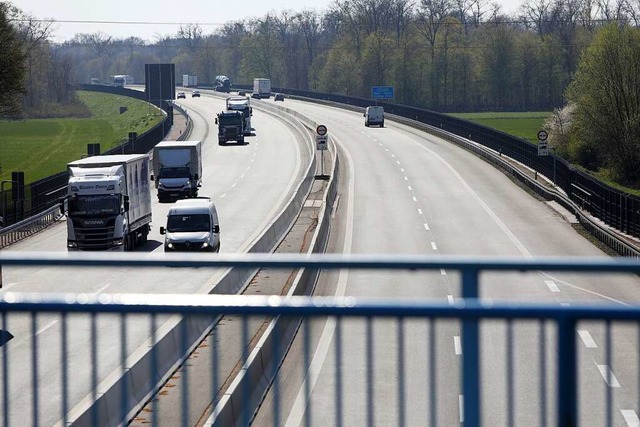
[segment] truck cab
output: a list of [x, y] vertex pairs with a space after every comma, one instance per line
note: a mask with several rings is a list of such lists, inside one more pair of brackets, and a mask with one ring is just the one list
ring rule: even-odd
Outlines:
[[146, 243], [149, 232], [152, 214], [150, 189], [148, 177], [149, 169], [149, 160], [147, 155], [113, 155], [88, 157], [68, 164], [68, 194], [61, 202], [61, 210], [67, 214], [67, 247], [69, 251], [82, 250], [108, 250], [127, 251]]
[[245, 96], [239, 97], [228, 97], [226, 100], [226, 107], [227, 111], [239, 111], [243, 113], [244, 117], [244, 124], [243, 135], [251, 135], [252, 130], [251, 121], [252, 112], [252, 108], [250, 104], [250, 97]]
[[160, 227], [160, 233], [165, 236], [164, 251], [169, 252], [183, 251], [194, 252], [220, 252], [220, 229], [218, 217], [215, 205], [209, 198], [201, 197], [200, 198], [180, 200], [173, 204], [168, 213], [166, 227]]
[[217, 115], [215, 122], [218, 126], [218, 137], [219, 145], [225, 145], [229, 141], [236, 141], [240, 144], [244, 144], [244, 138], [245, 118], [243, 112], [239, 111], [223, 111]]

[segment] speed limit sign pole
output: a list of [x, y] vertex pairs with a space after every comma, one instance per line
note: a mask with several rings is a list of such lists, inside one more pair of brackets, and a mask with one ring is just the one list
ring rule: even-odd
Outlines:
[[324, 172], [324, 153], [327, 149], [327, 142], [328, 138], [327, 131], [327, 127], [324, 125], [318, 125], [316, 128], [316, 148], [320, 151], [321, 155], [321, 174], [317, 177], [323, 179], [329, 178]]

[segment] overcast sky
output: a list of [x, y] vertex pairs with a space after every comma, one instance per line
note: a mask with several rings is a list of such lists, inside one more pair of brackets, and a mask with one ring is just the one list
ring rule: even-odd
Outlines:
[[[280, 13], [283, 9], [297, 12], [307, 9], [323, 12], [333, 0], [160, 0], [10, 0], [8, 1], [38, 19], [52, 19], [56, 21], [53, 37], [56, 42], [67, 40], [77, 33], [93, 33], [100, 32], [120, 38], [135, 36], [152, 42], [156, 35], [176, 34], [180, 23], [197, 23], [202, 26], [205, 34], [209, 34], [226, 22], [253, 17], [261, 17], [270, 12]], [[503, 6], [503, 12], [510, 13], [515, 11], [521, 0], [494, 0]], [[64, 22], [66, 21], [91, 21], [87, 23]]]

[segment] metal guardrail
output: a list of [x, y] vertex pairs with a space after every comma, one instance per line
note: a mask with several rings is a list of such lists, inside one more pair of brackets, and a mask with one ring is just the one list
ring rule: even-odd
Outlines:
[[173, 105], [174, 110], [176, 110], [186, 118], [187, 122], [185, 130], [183, 131], [177, 139], [179, 141], [183, 141], [187, 140], [190, 136], [193, 128], [193, 122], [190, 116], [188, 115], [186, 110], [181, 107], [181, 106], [174, 102]]
[[[388, 390], [374, 390], [377, 372], [383, 366], [395, 373], [395, 384], [384, 383], [397, 394], [395, 402], [385, 401], [384, 406], [395, 414], [397, 425], [408, 425], [408, 411], [420, 411], [432, 420], [438, 419], [434, 380], [430, 373], [424, 379], [424, 386], [431, 391], [425, 400], [409, 405], [403, 396], [409, 379], [423, 371], [432, 373], [441, 368], [433, 357], [434, 329], [442, 319], [456, 319], [462, 324], [461, 407], [465, 425], [482, 425], [482, 409], [497, 404], [482, 394], [480, 356], [483, 322], [497, 319], [505, 322], [506, 377], [536, 360], [545, 376], [539, 383], [541, 425], [547, 425], [550, 408], [554, 408], [557, 426], [575, 426], [579, 424], [578, 406], [584, 406], [578, 391], [579, 377], [576, 329], [581, 321], [602, 321], [605, 329], [604, 379], [609, 384], [614, 383], [613, 322], [640, 322], [640, 306], [579, 306], [566, 307], [485, 302], [477, 301], [481, 275], [487, 272], [640, 272], [640, 261], [623, 258], [506, 259], [406, 256], [370, 256], [223, 255], [212, 257], [192, 255], [160, 256], [125, 254], [96, 255], [47, 253], [33, 254], [0, 253], [0, 266], [112, 267], [198, 267], [246, 269], [264, 268], [396, 271], [443, 270], [459, 272], [463, 298], [449, 305], [417, 300], [372, 300], [359, 298], [254, 297], [210, 295], [55, 295], [7, 293], [0, 295], [1, 329], [6, 333], [15, 322], [26, 324], [30, 338], [21, 342], [30, 349], [12, 358], [12, 342], [4, 337], [0, 351], [2, 419], [6, 427], [30, 422], [33, 426], [53, 416], [41, 411], [43, 397], [39, 391], [44, 385], [38, 369], [39, 356], [61, 357], [60, 378], [46, 380], [59, 382], [59, 390], [45, 399], [57, 402], [54, 417], [59, 416], [61, 425], [67, 425], [72, 402], [69, 396], [71, 371], [89, 371], [92, 380], [87, 383], [93, 400], [101, 399], [97, 369], [101, 355], [94, 344], [98, 340], [96, 324], [104, 317], [117, 312], [115, 331], [120, 330], [120, 348], [110, 353], [120, 355], [121, 392], [115, 401], [94, 405], [90, 419], [74, 425], [117, 425], [132, 419], [137, 414], [127, 411], [129, 399], [149, 398], [139, 394], [136, 387], [141, 378], [129, 376], [126, 351], [128, 322], [145, 322], [138, 314], [144, 314], [149, 323], [152, 354], [146, 365], [150, 378], [161, 378], [156, 330], [158, 316], [176, 314], [200, 321], [223, 315], [240, 315], [238, 336], [242, 337], [241, 366], [248, 366], [252, 355], [246, 329], [251, 316], [276, 316], [299, 319], [301, 340], [308, 341], [306, 321], [313, 317], [331, 317], [336, 321], [335, 352], [337, 359], [356, 344], [343, 342], [341, 332], [350, 327], [343, 320], [353, 318], [363, 322], [361, 365], [367, 386], [362, 390], [367, 410], [358, 414], [348, 413], [357, 395], [345, 393], [344, 374], [340, 369], [334, 371], [335, 390], [332, 413], [335, 425], [375, 425], [374, 399], [377, 393], [387, 394]], [[278, 393], [285, 374], [279, 370], [288, 347], [275, 340], [264, 348], [276, 356], [270, 363], [254, 364], [247, 375], [271, 385], [270, 393]], [[514, 357], [515, 320], [532, 320], [538, 328], [538, 352], [518, 362]], [[17, 362], [24, 369], [30, 357], [30, 373], [22, 379], [33, 384], [29, 410], [13, 408], [18, 392], [25, 384], [7, 381]], [[383, 318], [396, 320], [397, 342], [382, 357], [373, 351], [380, 343], [372, 325]], [[409, 342], [427, 337], [404, 327], [410, 318], [422, 320], [431, 344], [424, 359], [406, 358]], [[44, 347], [51, 339], [38, 338], [38, 318], [57, 313], [61, 321], [60, 346]], [[85, 346], [91, 355], [83, 359], [92, 366], [68, 365], [69, 343], [77, 340], [74, 334], [85, 336], [88, 329], [91, 333]], [[265, 396], [251, 396], [247, 389], [241, 404], [242, 420], [238, 425], [248, 425]], [[591, 420], [596, 425], [614, 425], [614, 392], [608, 387], [604, 393], [604, 408], [601, 420]], [[211, 384], [211, 407], [216, 415], [225, 399], [219, 379]], [[83, 315], [90, 328], [78, 331], [67, 328], [69, 319]], [[176, 338], [171, 347], [185, 360], [190, 349], [186, 340]], [[228, 345], [211, 343], [216, 347], [211, 369], [215, 372]], [[182, 398], [182, 407], [174, 410], [182, 416], [181, 425], [191, 425], [187, 406], [189, 395]], [[510, 399], [504, 410], [512, 426], [519, 415]], [[150, 424], [158, 426], [157, 411], [158, 399], [153, 399]], [[311, 369], [310, 351], [306, 345], [303, 357], [305, 371]], [[281, 425], [281, 408], [275, 407], [273, 425]], [[514, 380], [508, 380], [506, 396], [514, 396]], [[215, 417], [210, 420], [212, 425], [230, 425]], [[306, 389], [307, 401], [313, 400], [312, 389]], [[189, 381], [188, 374], [182, 370], [183, 381]], [[274, 405], [281, 405], [278, 397], [270, 401]], [[624, 342], [630, 337], [614, 334]], [[557, 348], [555, 358], [546, 354]], [[637, 329], [629, 335], [637, 340]], [[557, 378], [555, 386], [546, 383]]]
[[[55, 205], [40, 213], [10, 226], [0, 229], [0, 249], [4, 248], [36, 233], [46, 228], [59, 219], [61, 215], [59, 206]], [[0, 280], [0, 286], [2, 283], [1, 278]]]

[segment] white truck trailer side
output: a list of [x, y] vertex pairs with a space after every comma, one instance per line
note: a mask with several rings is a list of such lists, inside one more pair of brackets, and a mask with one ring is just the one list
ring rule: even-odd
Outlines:
[[[68, 250], [131, 250], [136, 246], [144, 244], [147, 240], [152, 218], [152, 208], [149, 175], [149, 159], [147, 154], [141, 155], [110, 155], [90, 157], [68, 163], [69, 176], [66, 214], [68, 235], [67, 244]], [[64, 201], [61, 206], [65, 212]]]

